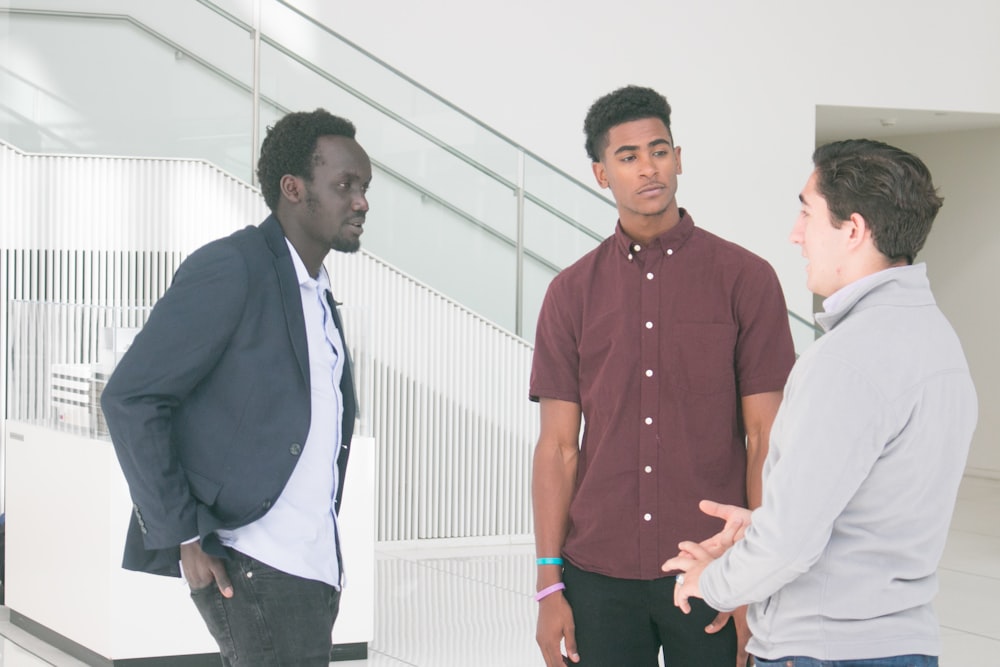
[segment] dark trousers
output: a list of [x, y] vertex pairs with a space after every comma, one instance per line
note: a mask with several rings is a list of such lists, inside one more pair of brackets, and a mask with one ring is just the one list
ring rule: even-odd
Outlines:
[[230, 550], [230, 558], [224, 562], [235, 593], [232, 598], [224, 598], [214, 583], [207, 588], [191, 591], [191, 597], [220, 648], [224, 667], [328, 667], [331, 647], [331, 633], [339, 608], [340, 592], [330, 585], [284, 573], [236, 551]]
[[699, 599], [691, 598], [691, 613], [686, 615], [673, 605], [674, 576], [650, 581], [623, 580], [583, 571], [567, 563], [564, 570], [565, 594], [573, 612], [577, 645], [581, 661], [578, 667], [657, 667], [659, 650], [662, 646], [665, 667], [733, 667], [736, 662], [736, 631], [732, 620], [717, 634], [707, 634], [704, 629], [718, 614]]

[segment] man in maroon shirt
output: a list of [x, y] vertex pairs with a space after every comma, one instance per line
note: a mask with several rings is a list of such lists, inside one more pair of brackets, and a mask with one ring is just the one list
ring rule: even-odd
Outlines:
[[598, 184], [614, 194], [620, 220], [613, 234], [551, 282], [539, 317], [530, 388], [531, 399], [540, 401], [541, 430], [534, 457], [533, 498], [538, 569], [539, 611], [537, 639], [548, 667], [563, 665], [560, 643], [564, 642], [569, 661], [590, 667], [655, 667], [661, 646], [669, 666], [728, 667], [745, 662], [746, 624], [732, 623], [703, 604], [685, 616], [673, 606], [674, 575], [661, 572], [660, 565], [676, 553], [678, 541], [716, 533], [715, 521], [697, 509], [702, 498], [727, 498], [724, 502], [753, 507], [761, 501], [760, 475], [770, 429], [794, 355], [783, 294], [771, 265], [746, 250], [694, 226], [691, 216], [676, 204], [677, 177], [681, 172], [681, 149], [673, 145], [668, 101], [652, 89], [627, 86], [596, 100], [585, 119], [586, 146]]

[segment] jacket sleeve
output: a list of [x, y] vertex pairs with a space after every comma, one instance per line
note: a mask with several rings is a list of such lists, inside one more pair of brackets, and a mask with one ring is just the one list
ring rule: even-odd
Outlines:
[[706, 603], [718, 610], [731, 610], [748, 603], [762, 601], [810, 569], [826, 549], [837, 521], [873, 468], [889, 438], [886, 399], [861, 371], [843, 360], [826, 358], [794, 371], [771, 433], [771, 451], [766, 465], [763, 503], [754, 513], [745, 537], [705, 569], [700, 578], [700, 588]]
[[214, 367], [241, 320], [248, 294], [246, 261], [236, 248], [222, 240], [197, 250], [179, 268], [171, 286], [155, 306], [143, 328], [117, 366], [103, 391], [101, 403], [115, 450], [126, 479], [147, 550], [171, 548], [197, 535], [196, 504], [181, 466], [171, 422], [176, 409]]

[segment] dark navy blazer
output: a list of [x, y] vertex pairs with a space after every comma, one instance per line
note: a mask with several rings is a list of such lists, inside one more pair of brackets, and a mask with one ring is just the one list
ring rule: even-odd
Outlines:
[[[281, 226], [273, 214], [258, 227], [248, 227], [198, 249], [181, 264], [173, 281], [109, 379], [101, 400], [111, 437], [134, 504], [126, 541], [123, 568], [179, 577], [179, 544], [198, 535], [206, 552], [223, 556], [215, 530], [243, 526], [263, 516], [278, 497], [296, 465], [309, 431], [311, 406], [308, 348], [298, 279]], [[341, 383], [344, 404], [341, 448], [337, 462], [340, 482], [335, 507], [339, 508], [357, 408], [349, 354]], [[346, 350], [339, 313], [331, 299], [335, 320]]]

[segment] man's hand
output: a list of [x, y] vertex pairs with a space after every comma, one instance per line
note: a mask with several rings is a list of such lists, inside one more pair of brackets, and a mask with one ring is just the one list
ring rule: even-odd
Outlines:
[[224, 597], [233, 598], [233, 589], [222, 561], [203, 552], [198, 541], [180, 545], [181, 565], [184, 576], [191, 590], [199, 590], [215, 583]]
[[678, 576], [677, 584], [674, 589], [674, 604], [685, 614], [690, 613], [691, 609], [688, 601], [690, 597], [702, 597], [700, 590], [700, 575], [704, 570], [715, 558], [698, 543], [690, 542], [680, 542], [679, 547], [680, 553], [663, 564], [661, 569], [666, 572], [680, 570], [683, 574]]
[[546, 667], [564, 667], [565, 664], [560, 645], [561, 641], [565, 641], [565, 647], [571, 663], [578, 663], [580, 658], [577, 652], [575, 637], [575, 627], [571, 608], [562, 593], [556, 592], [547, 596], [540, 601], [536, 634], [536, 640], [542, 652]]
[[721, 532], [699, 543], [714, 559], [719, 557], [737, 542], [743, 539], [746, 529], [751, 524], [751, 510], [733, 505], [726, 505], [708, 500], [702, 500], [699, 504], [699, 508], [704, 514], [724, 520], [725, 524]]
[[[700, 543], [686, 542], [679, 543], [679, 554], [665, 562], [662, 567], [663, 571], [682, 570], [684, 582], [674, 587], [674, 602], [685, 614], [690, 612], [689, 597], [700, 597], [700, 575], [710, 563], [721, 556], [737, 542], [743, 539], [746, 529], [751, 523], [751, 511], [741, 507], [704, 500], [699, 503], [701, 512], [726, 521], [722, 531]], [[732, 612], [720, 612], [704, 631], [713, 635], [724, 627], [730, 617], [734, 618], [737, 635], [737, 667], [745, 667], [748, 657], [746, 646], [751, 635], [746, 620], [746, 607], [741, 607]]]

